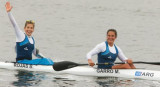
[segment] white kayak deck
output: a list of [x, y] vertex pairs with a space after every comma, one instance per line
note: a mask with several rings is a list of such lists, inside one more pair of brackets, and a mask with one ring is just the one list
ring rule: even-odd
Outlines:
[[18, 63], [4, 62], [0, 62], [0, 68], [8, 69], [19, 70], [37, 71], [45, 72], [58, 73], [69, 74], [85, 76], [89, 76], [102, 77], [106, 77], [111, 76], [116, 77], [131, 78], [135, 78], [151, 80], [160, 80], [160, 71], [151, 70], [137, 69], [99, 69], [93, 68], [89, 66], [80, 66], [64, 70], [60, 71], [54, 71], [53, 67], [52, 66], [42, 65], [36, 65], [22, 64]]

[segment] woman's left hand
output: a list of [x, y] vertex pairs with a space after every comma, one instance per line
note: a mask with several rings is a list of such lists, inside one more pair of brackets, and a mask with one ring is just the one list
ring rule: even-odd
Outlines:
[[129, 64], [132, 64], [133, 63], [131, 59], [129, 59], [125, 61]]

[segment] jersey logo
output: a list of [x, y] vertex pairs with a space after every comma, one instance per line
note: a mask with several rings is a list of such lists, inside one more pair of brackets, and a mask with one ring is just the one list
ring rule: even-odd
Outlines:
[[26, 48], [25, 46], [24, 50], [28, 50], [27, 46]]
[[111, 59], [113, 57], [110, 56], [107, 58]]

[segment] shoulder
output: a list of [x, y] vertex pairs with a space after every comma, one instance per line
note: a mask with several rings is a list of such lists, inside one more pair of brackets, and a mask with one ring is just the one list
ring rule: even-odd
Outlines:
[[104, 42], [100, 42], [102, 43], [97, 44], [95, 48], [93, 49], [95, 50], [99, 50], [97, 51], [101, 52], [105, 51], [106, 47], [106, 43]]
[[105, 47], [106, 45], [106, 43], [104, 42], [102, 42], [98, 44], [97, 43], [96, 47]]

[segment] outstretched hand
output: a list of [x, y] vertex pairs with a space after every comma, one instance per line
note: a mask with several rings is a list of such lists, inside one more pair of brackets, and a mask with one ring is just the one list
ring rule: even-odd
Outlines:
[[10, 12], [13, 7], [10, 5], [10, 2], [7, 2], [5, 6], [6, 7], [6, 11], [9, 12]]

